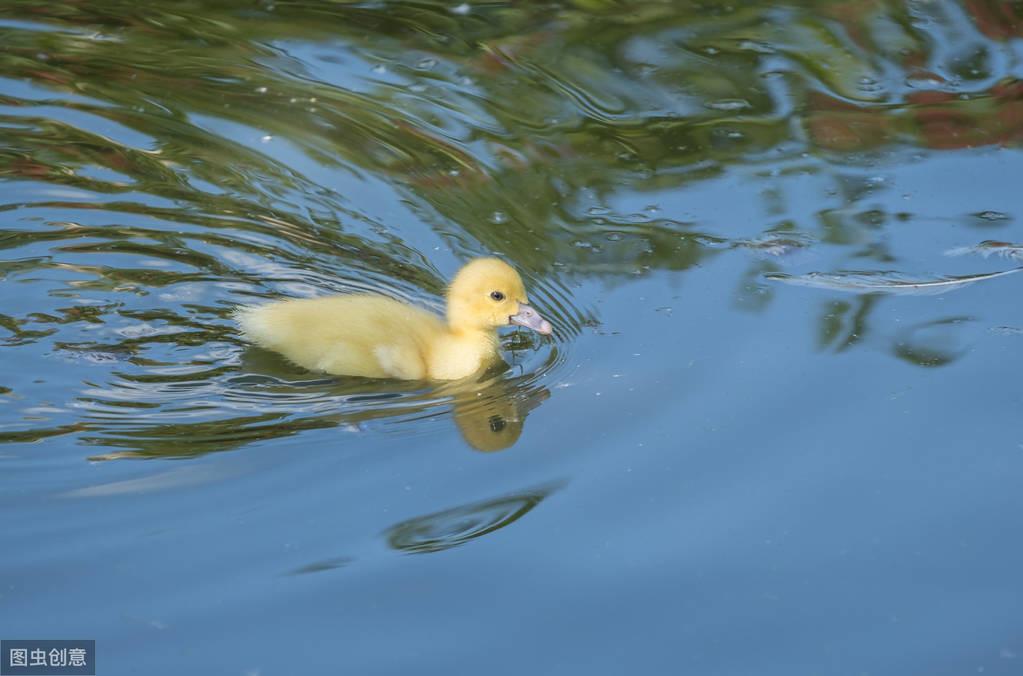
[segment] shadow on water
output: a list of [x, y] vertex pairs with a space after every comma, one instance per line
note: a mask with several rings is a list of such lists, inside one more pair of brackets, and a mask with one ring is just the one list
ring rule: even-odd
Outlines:
[[[419, 554], [442, 552], [470, 543], [474, 540], [494, 533], [519, 521], [553, 494], [564, 487], [565, 482], [552, 482], [499, 497], [479, 501], [408, 519], [395, 524], [384, 531], [382, 536], [390, 548], [402, 553]], [[354, 557], [340, 556], [315, 561], [289, 571], [288, 575], [302, 575], [325, 572], [350, 566], [357, 562]]]
[[560, 484], [542, 486], [498, 498], [478, 502], [410, 519], [394, 525], [386, 531], [385, 537], [390, 547], [405, 553], [415, 554], [439, 552], [459, 546], [508, 526], [525, 516], [553, 493], [561, 488]]
[[[0, 392], [8, 417], [0, 429], [0, 441], [32, 441], [65, 434], [100, 450], [94, 457], [192, 455], [323, 428], [357, 431], [368, 425], [451, 417], [469, 444], [486, 451], [514, 444], [528, 411], [542, 401], [578, 335], [599, 322], [595, 300], [576, 293], [585, 282], [617, 287], [660, 270], [688, 271], [722, 257], [745, 257], [736, 276], [735, 308], [764, 313], [780, 294], [762, 279], [799, 263], [801, 252], [822, 252], [888, 270], [900, 259], [883, 235], [915, 215], [885, 211], [869, 202], [889, 189], [871, 169], [879, 158], [1018, 144], [1023, 136], [1023, 85], [999, 55], [1022, 32], [1019, 7], [888, 2], [822, 2], [812, 10], [766, 3], [589, 2], [467, 5], [456, 13], [447, 3], [189, 3], [140, 7], [122, 2], [56, 3], [16, 0], [0, 9], [0, 277], [6, 299], [0, 311], [0, 341], [6, 362], [41, 364], [33, 374], [7, 369]], [[521, 270], [536, 304], [557, 327], [554, 343], [527, 346], [521, 375], [499, 374], [468, 395], [386, 383], [340, 381], [253, 368], [228, 320], [231, 307], [268, 298], [369, 290], [435, 306], [454, 262], [485, 253], [499, 253]], [[670, 194], [724, 178], [732, 170], [763, 181], [764, 222], [729, 225], [659, 206]], [[826, 300], [820, 332], [826, 344], [855, 347], [871, 330], [872, 300], [836, 314]], [[790, 199], [773, 179], [797, 175], [825, 182], [832, 203], [799, 222], [786, 217]], [[963, 352], [913, 348], [944, 319], [932, 315], [912, 340], [894, 340], [890, 353], [915, 365], [947, 364]], [[978, 229], [1002, 228], [1012, 216], [979, 208], [970, 221]], [[969, 59], [952, 46], [971, 39]]]
[[[191, 378], [135, 379], [153, 387], [146, 389], [153, 399], [178, 403], [165, 412], [138, 414], [140, 390], [132, 388], [125, 415], [107, 390], [86, 401], [93, 407], [81, 439], [85, 444], [124, 449], [91, 456], [90, 460], [159, 457], [184, 457], [233, 449], [253, 441], [292, 436], [306, 430], [336, 428], [339, 433], [360, 435], [377, 422], [414, 428], [414, 422], [450, 416], [467, 444], [478, 451], [498, 451], [511, 447], [520, 436], [528, 413], [551, 395], [548, 389], [538, 382], [538, 372], [513, 376], [507, 363], [491, 369], [478, 380], [432, 385], [424, 383], [336, 377], [305, 373], [271, 352], [255, 348], [247, 349], [236, 373], [197, 385]], [[188, 387], [216, 387], [222, 401], [209, 410], [219, 416], [229, 409], [241, 414], [211, 421], [157, 423], [161, 417], [173, 421], [204, 414], [201, 406], [180, 407], [181, 398], [198, 396], [175, 387], [183, 384]], [[144, 402], [141, 407], [159, 408], [160, 403]]]

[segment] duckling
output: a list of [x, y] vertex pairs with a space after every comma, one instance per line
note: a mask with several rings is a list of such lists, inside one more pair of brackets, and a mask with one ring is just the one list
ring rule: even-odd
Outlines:
[[456, 275], [447, 292], [446, 321], [432, 312], [377, 294], [351, 294], [309, 299], [288, 300], [237, 310], [236, 317], [245, 337], [251, 342], [280, 354], [301, 367], [330, 374], [411, 380], [458, 380], [476, 373], [499, 358], [497, 327], [515, 324], [548, 336], [553, 326], [529, 305], [521, 276], [508, 264], [496, 258], [480, 258], [467, 263]]

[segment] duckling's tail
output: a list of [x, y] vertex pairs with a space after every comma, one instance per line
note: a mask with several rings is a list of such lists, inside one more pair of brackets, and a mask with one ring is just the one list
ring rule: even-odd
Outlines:
[[266, 345], [268, 336], [264, 314], [268, 306], [239, 306], [232, 312], [232, 318], [241, 330], [243, 337], [248, 341], [260, 345]]

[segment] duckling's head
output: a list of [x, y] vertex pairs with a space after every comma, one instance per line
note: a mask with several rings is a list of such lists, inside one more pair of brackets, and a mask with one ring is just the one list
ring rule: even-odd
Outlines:
[[521, 277], [510, 265], [496, 258], [479, 258], [468, 263], [460, 270], [450, 285], [447, 296], [449, 324], [453, 330], [491, 330], [498, 327], [513, 324], [524, 326], [544, 335], [549, 335], [552, 331], [551, 324], [541, 317], [529, 304]]

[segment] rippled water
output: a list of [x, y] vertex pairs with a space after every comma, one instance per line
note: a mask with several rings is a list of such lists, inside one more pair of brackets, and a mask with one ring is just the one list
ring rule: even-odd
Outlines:
[[[398, 673], [1013, 674], [1023, 669], [1019, 611], [1023, 458], [1019, 384], [1023, 219], [1023, 3], [999, 1], [754, 3], [583, 0], [561, 3], [318, 2], [49, 3], [13, 0], [0, 7], [0, 496], [5, 538], [0, 565], [0, 638], [96, 638], [101, 673], [354, 674]], [[502, 335], [505, 364], [468, 383], [436, 385], [322, 376], [245, 345], [230, 319], [234, 307], [273, 298], [369, 290], [440, 309], [445, 283], [466, 258], [498, 254], [521, 270], [533, 303], [556, 327], [551, 339], [515, 330]]]

